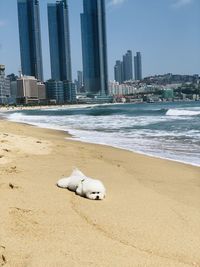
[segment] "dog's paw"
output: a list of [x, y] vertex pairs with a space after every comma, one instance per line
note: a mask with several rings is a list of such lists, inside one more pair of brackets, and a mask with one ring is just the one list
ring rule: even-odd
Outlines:
[[63, 188], [67, 188], [68, 186], [69, 178], [63, 178], [57, 181], [57, 186]]

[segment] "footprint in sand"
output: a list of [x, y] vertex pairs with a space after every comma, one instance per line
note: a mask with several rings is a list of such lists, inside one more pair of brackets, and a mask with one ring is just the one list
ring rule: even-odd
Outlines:
[[18, 189], [19, 187], [11, 183], [9, 183], [9, 187], [12, 189]]
[[17, 173], [20, 171], [16, 169], [18, 168], [15, 166], [13, 166], [7, 169], [6, 170], [5, 172], [9, 174], [13, 173]]
[[3, 149], [3, 151], [8, 152], [12, 151], [8, 149]]
[[1, 246], [0, 244], [0, 266], [4, 266], [7, 262], [5, 254], [5, 246]]

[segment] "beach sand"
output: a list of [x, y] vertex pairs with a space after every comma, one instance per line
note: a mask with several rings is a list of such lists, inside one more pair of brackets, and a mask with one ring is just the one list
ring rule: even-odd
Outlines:
[[[52, 130], [42, 129], [28, 125], [0, 120], [0, 266], [30, 267], [103, 266], [142, 266], [153, 267], [200, 266], [200, 168], [171, 161], [153, 158], [119, 149], [103, 146], [78, 142], [66, 139], [67, 133]], [[77, 167], [87, 175], [102, 180], [107, 190], [107, 197], [102, 201], [93, 201], [78, 196], [73, 192], [59, 188], [55, 184], [59, 178], [70, 175], [73, 167]]]

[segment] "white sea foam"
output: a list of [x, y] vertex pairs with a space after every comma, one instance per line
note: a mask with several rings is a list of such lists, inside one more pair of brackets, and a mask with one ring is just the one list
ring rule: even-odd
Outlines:
[[200, 115], [200, 110], [195, 110], [179, 109], [169, 109], [166, 113], [167, 116], [195, 116]]

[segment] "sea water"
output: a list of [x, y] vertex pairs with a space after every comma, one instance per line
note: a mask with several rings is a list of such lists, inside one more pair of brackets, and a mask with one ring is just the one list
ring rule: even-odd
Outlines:
[[80, 105], [56, 108], [52, 108], [33, 110], [28, 110], [14, 111], [6, 113], [9, 120], [20, 122], [27, 123], [41, 127], [56, 129], [67, 131], [72, 134], [74, 140], [78, 140], [86, 142], [108, 145], [157, 157], [169, 159], [195, 165], [200, 166], [200, 101], [192, 102], [174, 102], [170, 103], [166, 102], [156, 103], [126, 104]]

